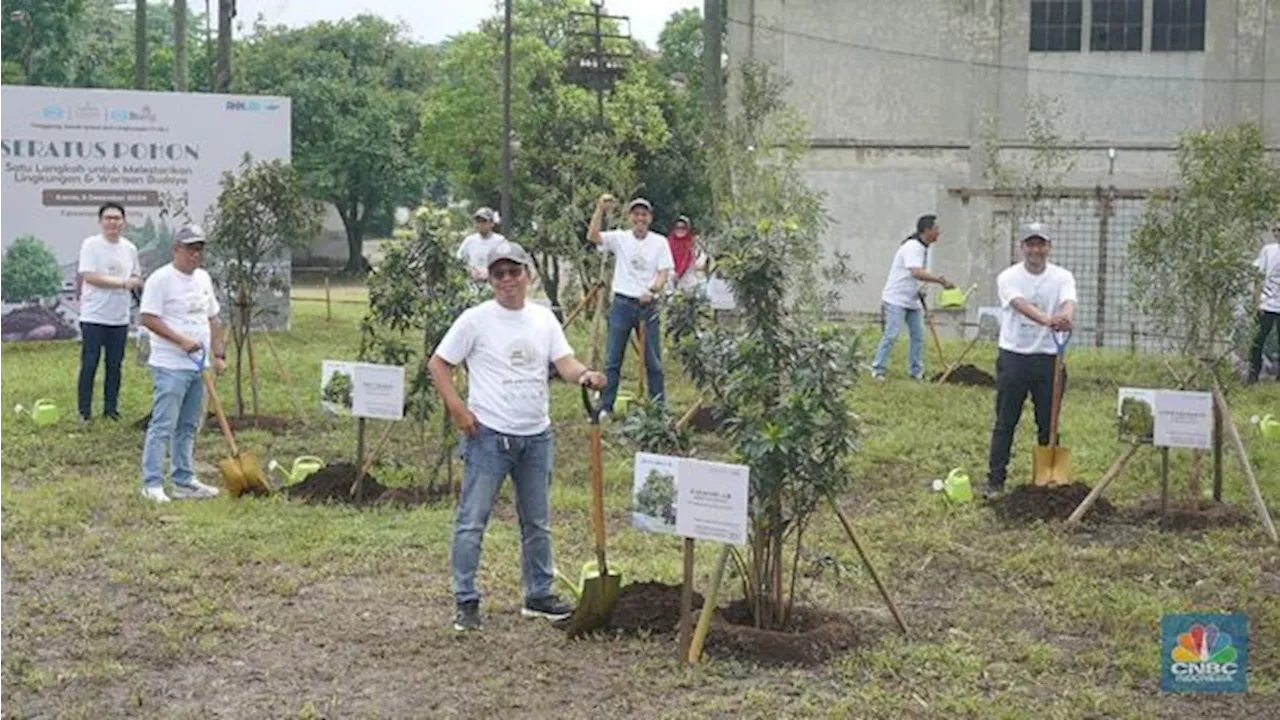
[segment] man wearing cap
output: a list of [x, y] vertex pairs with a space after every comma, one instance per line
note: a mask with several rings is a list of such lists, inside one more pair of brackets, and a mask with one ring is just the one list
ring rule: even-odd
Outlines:
[[218, 490], [197, 480], [193, 470], [193, 453], [195, 436], [203, 410], [204, 393], [201, 372], [210, 367], [219, 374], [225, 369], [225, 353], [218, 316], [220, 309], [209, 273], [201, 268], [206, 239], [200, 226], [187, 225], [179, 229], [173, 245], [173, 261], [152, 273], [144, 286], [140, 307], [141, 323], [150, 333], [149, 364], [153, 379], [153, 408], [145, 439], [142, 460], [142, 497], [158, 502], [169, 502], [170, 498], [164, 491], [166, 453], [171, 454], [174, 498], [206, 498], [218, 495]]
[[872, 376], [878, 380], [884, 380], [889, 355], [904, 325], [909, 331], [908, 365], [910, 377], [920, 381], [924, 376], [923, 354], [924, 340], [922, 294], [921, 283], [936, 283], [947, 289], [954, 287], [945, 277], [929, 272], [928, 254], [930, 247], [938, 241], [941, 231], [935, 214], [927, 214], [918, 218], [915, 232], [902, 241], [893, 258], [886, 282], [882, 291], [882, 304], [885, 322], [884, 333], [872, 361]]
[[98, 211], [100, 233], [84, 239], [80, 248], [78, 269], [82, 283], [79, 316], [82, 346], [78, 386], [78, 410], [82, 422], [90, 421], [96, 372], [100, 357], [104, 355], [104, 396], [103, 415], [108, 419], [119, 420], [118, 403], [122, 365], [127, 341], [130, 318], [130, 293], [142, 288], [139, 258], [136, 246], [121, 235], [125, 225], [125, 212], [122, 206], [113, 202], [102, 204]]
[[490, 207], [481, 207], [473, 214], [476, 232], [466, 236], [457, 250], [457, 257], [467, 263], [472, 280], [479, 285], [483, 285], [487, 277], [487, 260], [490, 253], [496, 246], [505, 240], [504, 236], [493, 231], [495, 212]]
[[616, 207], [616, 200], [608, 193], [599, 198], [588, 228], [588, 241], [616, 255], [612, 284], [614, 295], [608, 318], [606, 361], [607, 384], [602, 401], [604, 413], [612, 412], [620, 382], [620, 372], [631, 333], [642, 321], [644, 325], [646, 382], [650, 398], [661, 401], [664, 395], [660, 347], [660, 322], [656, 299], [665, 286], [674, 262], [670, 248], [665, 238], [649, 230], [652, 214], [652, 205], [642, 197], [633, 200], [626, 207], [632, 228], [627, 230], [600, 231], [603, 214]]
[[990, 446], [988, 484], [984, 494], [991, 496], [1003, 491], [1011, 448], [1026, 396], [1030, 393], [1034, 407], [1039, 445], [1049, 445], [1054, 366], [1057, 347], [1052, 333], [1072, 330], [1077, 300], [1075, 279], [1070, 271], [1047, 261], [1052, 241], [1043, 224], [1034, 223], [1023, 229], [1021, 244], [1024, 261], [1001, 272], [997, 281], [1001, 313], [1001, 324], [998, 343], [996, 417]]
[[[549, 528], [549, 488], [553, 454], [547, 367], [552, 363], [565, 381], [601, 389], [606, 379], [578, 361], [551, 309], [526, 301], [532, 263], [527, 253], [516, 243], [504, 240], [490, 252], [484, 268], [494, 297], [463, 312], [440, 341], [427, 366], [453, 423], [463, 434], [464, 480], [454, 528], [450, 558], [455, 598], [454, 629], [461, 632], [481, 628], [480, 595], [475, 585], [483, 538], [496, 493], [506, 475], [512, 477], [522, 538], [523, 616], [558, 620], [568, 617], [574, 609], [553, 594], [554, 565]], [[468, 397], [464, 403], [453, 383], [451, 370], [464, 362], [468, 372]]]

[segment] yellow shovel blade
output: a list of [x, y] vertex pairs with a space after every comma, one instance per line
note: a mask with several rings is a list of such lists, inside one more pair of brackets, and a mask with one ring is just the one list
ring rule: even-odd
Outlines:
[[1040, 486], [1064, 484], [1070, 482], [1071, 470], [1071, 453], [1069, 449], [1061, 447], [1038, 446], [1034, 449], [1033, 460], [1033, 472], [1034, 484]]
[[242, 452], [239, 456], [224, 458], [218, 462], [219, 472], [224, 486], [229, 494], [233, 497], [239, 497], [245, 494], [262, 495], [270, 495], [270, 486], [266, 483], [260, 463], [254, 455]]
[[620, 592], [621, 578], [619, 573], [611, 572], [604, 576], [587, 577], [583, 582], [583, 590], [569, 623], [568, 633], [571, 638], [607, 627]]

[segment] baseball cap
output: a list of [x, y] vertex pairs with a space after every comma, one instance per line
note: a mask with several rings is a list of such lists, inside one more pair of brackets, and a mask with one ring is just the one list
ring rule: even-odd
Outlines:
[[635, 198], [627, 205], [627, 212], [629, 213], [637, 207], [643, 207], [647, 210], [652, 213], [652, 205], [646, 198]]
[[478, 208], [473, 216], [473, 219], [477, 218], [492, 222], [494, 220], [495, 214], [494, 210], [486, 206]]
[[1039, 238], [1046, 242], [1052, 243], [1052, 239], [1049, 234], [1047, 226], [1042, 223], [1034, 222], [1024, 226], [1020, 235], [1020, 243], [1024, 243], [1033, 238]]
[[199, 225], [192, 224], [188, 224], [181, 227], [175, 235], [175, 242], [183, 244], [187, 244], [206, 243], [207, 239], [203, 230]]
[[486, 267], [491, 267], [496, 263], [504, 260], [514, 262], [521, 265], [527, 266], [532, 264], [531, 258], [525, 250], [519, 245], [510, 241], [504, 241], [491, 250], [487, 258]]

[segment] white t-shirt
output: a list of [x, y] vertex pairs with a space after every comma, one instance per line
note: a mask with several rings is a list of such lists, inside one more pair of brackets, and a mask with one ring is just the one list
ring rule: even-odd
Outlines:
[[[141, 276], [137, 246], [122, 236], [115, 242], [110, 242], [100, 234], [85, 238], [80, 248], [78, 269], [80, 273], [97, 273], [122, 281], [133, 275]], [[101, 288], [86, 281], [82, 284], [79, 320], [85, 322], [116, 326], [128, 326], [130, 313], [130, 291], [122, 288]]]
[[550, 428], [548, 377], [547, 368], [550, 363], [573, 354], [560, 324], [549, 308], [529, 301], [519, 310], [504, 309], [496, 300], [489, 300], [467, 310], [455, 321], [433, 353], [452, 365], [466, 363], [468, 375], [468, 407], [482, 425], [500, 433], [519, 436], [535, 435]]
[[927, 268], [927, 252], [925, 244], [914, 237], [903, 242], [894, 255], [882, 293], [882, 301], [888, 304], [908, 309], [921, 309], [918, 294], [922, 285], [911, 273], [912, 268]]
[[[216, 318], [221, 311], [210, 276], [204, 269], [198, 268], [189, 275], [178, 270], [170, 263], [153, 272], [146, 282], [142, 295], [140, 312], [157, 316], [175, 331], [199, 341], [206, 349], [206, 368], [212, 362], [212, 354], [210, 318]], [[176, 370], [196, 370], [193, 359], [198, 359], [198, 355], [189, 355], [174, 343], [149, 331], [150, 338], [150, 366]]]
[[674, 268], [674, 260], [665, 237], [650, 231], [643, 240], [636, 238], [632, 230], [601, 231], [601, 250], [615, 253], [616, 259], [613, 275], [613, 292], [628, 297], [637, 298], [649, 291], [655, 276], [661, 270], [670, 270]]
[[1075, 279], [1067, 269], [1049, 262], [1040, 274], [1031, 274], [1022, 262], [1008, 268], [1000, 273], [997, 280], [998, 294], [1001, 307], [1001, 324], [998, 345], [1001, 349], [1021, 354], [1057, 354], [1057, 348], [1050, 328], [1035, 322], [1013, 307], [1012, 302], [1018, 298], [1025, 298], [1041, 311], [1051, 316], [1060, 313], [1065, 302], [1077, 300]]
[[1280, 313], [1280, 243], [1270, 243], [1263, 247], [1254, 263], [1255, 267], [1262, 271], [1264, 278], [1259, 309], [1266, 312], [1275, 313]]
[[506, 240], [504, 236], [492, 231], [487, 238], [483, 237], [478, 233], [473, 233], [465, 237], [457, 251], [457, 257], [467, 262], [468, 266], [472, 268], [486, 269], [488, 255], [497, 245]]

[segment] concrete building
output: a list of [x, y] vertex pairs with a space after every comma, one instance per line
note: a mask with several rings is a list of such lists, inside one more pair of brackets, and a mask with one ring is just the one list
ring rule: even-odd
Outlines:
[[[790, 78], [788, 99], [810, 122], [812, 145], [806, 168], [811, 183], [828, 193], [828, 209], [835, 221], [824, 242], [830, 249], [851, 252], [867, 279], [846, 293], [844, 312], [875, 313], [890, 258], [920, 213], [938, 212], [944, 235], [933, 254], [933, 266], [961, 285], [979, 284], [966, 319], [975, 321], [978, 305], [994, 303], [994, 275], [1014, 260], [1013, 229], [1025, 219], [1043, 219], [1056, 231], [1055, 259], [1076, 272], [1082, 297], [1077, 343], [1149, 346], [1137, 315], [1125, 300], [1127, 235], [1139, 222], [1146, 191], [1176, 184], [1175, 153], [1179, 134], [1189, 129], [1245, 122], [1258, 124], [1269, 147], [1280, 150], [1280, 0], [729, 0], [726, 48], [731, 66], [748, 57], [769, 63]], [[1040, 202], [1028, 206], [994, 190], [989, 165], [1028, 169], [1036, 159], [1035, 124], [1046, 116], [1053, 118], [1063, 155], [1046, 176], [1053, 187]], [[1030, 108], [1059, 107], [1057, 116]], [[735, 99], [735, 82], [730, 78], [729, 103]]]

